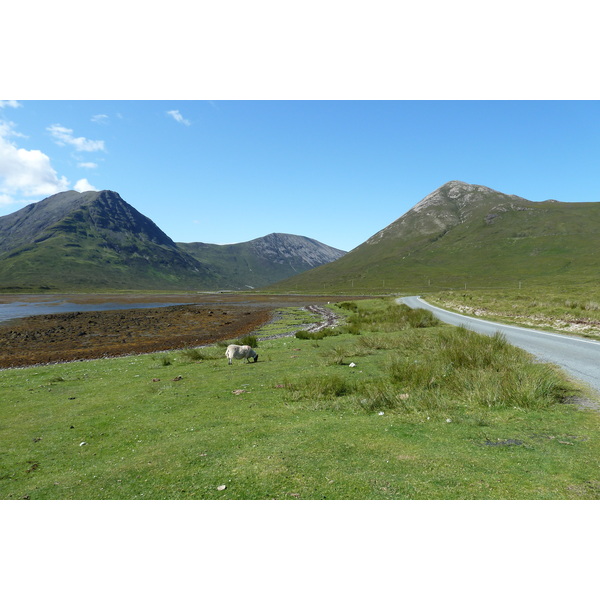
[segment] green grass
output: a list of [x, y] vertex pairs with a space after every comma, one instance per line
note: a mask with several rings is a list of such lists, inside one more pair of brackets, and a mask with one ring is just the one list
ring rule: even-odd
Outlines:
[[593, 338], [600, 339], [600, 285], [590, 283], [578, 285], [557, 285], [550, 287], [516, 288], [497, 290], [485, 290], [451, 291], [426, 295], [427, 300], [441, 306], [467, 314], [504, 322]]
[[258, 341], [259, 363], [234, 362], [230, 367], [220, 346], [120, 358], [0, 371], [0, 499], [15, 499], [570, 499], [600, 499], [599, 413], [579, 410], [563, 400], [579, 392], [556, 372], [506, 344], [501, 338], [484, 338], [430, 321], [427, 327], [406, 307], [399, 311], [386, 300], [358, 302], [357, 310], [345, 309], [347, 316], [362, 314], [359, 334], [343, 333], [318, 340], [287, 338]]

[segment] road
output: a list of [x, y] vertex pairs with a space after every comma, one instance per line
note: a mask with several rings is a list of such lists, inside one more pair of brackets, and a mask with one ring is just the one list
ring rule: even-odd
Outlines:
[[600, 342], [576, 337], [539, 331], [510, 325], [505, 325], [455, 313], [431, 305], [417, 296], [397, 298], [398, 302], [403, 303], [412, 308], [423, 308], [430, 311], [440, 320], [453, 325], [466, 327], [476, 332], [488, 335], [492, 335], [498, 332], [504, 335], [508, 342], [525, 350], [542, 361], [556, 364], [573, 377], [588, 384], [600, 393]]

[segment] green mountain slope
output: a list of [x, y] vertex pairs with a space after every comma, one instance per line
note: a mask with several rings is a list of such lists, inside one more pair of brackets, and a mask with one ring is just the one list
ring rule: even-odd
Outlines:
[[184, 287], [194, 289], [217, 289], [221, 279], [214, 271], [179, 249], [175, 243], [150, 220], [124, 201], [116, 192], [105, 190], [100, 192], [66, 192], [53, 196], [0, 219], [0, 291], [48, 289], [180, 289]]
[[600, 231], [600, 203], [532, 202], [517, 196], [504, 194], [485, 187], [452, 181], [430, 194], [396, 221], [335, 262], [276, 284], [270, 289], [306, 291], [420, 290], [470, 286], [485, 287], [515, 286], [521, 283], [537, 284], [582, 283], [597, 280], [600, 274], [600, 258], [598, 238]]
[[180, 289], [191, 290], [246, 289], [264, 286], [339, 258], [346, 253], [309, 238], [286, 234], [273, 234], [244, 243], [221, 246], [201, 243], [177, 244], [150, 220], [124, 201], [116, 192], [106, 190], [81, 193], [70, 191], [57, 194], [0, 219], [0, 292], [51, 290], [153, 289], [158, 290]]
[[225, 287], [235, 289], [245, 289], [262, 287], [337, 259], [346, 253], [310, 238], [288, 234], [274, 233], [251, 241], [236, 244], [222, 245], [199, 243], [178, 243], [178, 247], [205, 264], [209, 264], [221, 275]]

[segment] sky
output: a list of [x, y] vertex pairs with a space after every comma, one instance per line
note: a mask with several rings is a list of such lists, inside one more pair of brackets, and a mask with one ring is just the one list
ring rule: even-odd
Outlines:
[[64, 190], [112, 190], [153, 221], [176, 242], [239, 243], [275, 232], [307, 236], [348, 252], [402, 215], [421, 199], [450, 180], [459, 180], [538, 201], [548, 200], [600, 202], [600, 102], [584, 100], [98, 100], [17, 100], [0, 102], [0, 216]]

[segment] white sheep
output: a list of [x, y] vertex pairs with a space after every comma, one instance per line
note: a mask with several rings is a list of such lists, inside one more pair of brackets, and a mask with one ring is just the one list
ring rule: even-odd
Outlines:
[[246, 358], [249, 363], [252, 357], [256, 363], [258, 359], [258, 354], [248, 345], [238, 345], [232, 344], [227, 347], [226, 353], [226, 357], [230, 366], [232, 363], [232, 359], [241, 359]]

